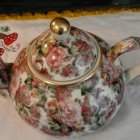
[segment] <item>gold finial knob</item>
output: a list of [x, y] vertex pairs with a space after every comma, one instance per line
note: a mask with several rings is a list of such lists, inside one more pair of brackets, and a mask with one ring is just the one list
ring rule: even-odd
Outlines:
[[53, 19], [50, 24], [50, 28], [53, 33], [56, 34], [60, 35], [65, 34], [67, 34], [69, 32], [70, 28], [70, 23], [64, 18], [58, 17], [54, 19]]

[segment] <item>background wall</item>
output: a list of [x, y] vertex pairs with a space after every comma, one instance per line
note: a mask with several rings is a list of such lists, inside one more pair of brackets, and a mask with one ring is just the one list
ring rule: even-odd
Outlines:
[[111, 7], [136, 7], [140, 6], [140, 0], [27, 0], [1, 0], [0, 3], [0, 13], [15, 13], [32, 12], [46, 12], [54, 10], [57, 11], [67, 10], [84, 9], [97, 9]]

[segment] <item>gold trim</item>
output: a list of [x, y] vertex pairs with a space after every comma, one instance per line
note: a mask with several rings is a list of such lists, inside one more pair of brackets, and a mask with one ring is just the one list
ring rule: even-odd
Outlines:
[[27, 53], [28, 51], [27, 58], [27, 62], [29, 67], [31, 71], [35, 76], [36, 77], [47, 84], [51, 85], [60, 86], [75, 84], [81, 82], [85, 82], [83, 81], [87, 80], [93, 76], [98, 68], [99, 68], [101, 61], [102, 56], [100, 47], [96, 40], [94, 41], [96, 46], [97, 52], [97, 59], [94, 66], [85, 74], [84, 75], [73, 80], [63, 81], [51, 80], [44, 77], [44, 75], [43, 75], [37, 71], [35, 67], [34, 66], [33, 64], [32, 66], [32, 57], [31, 53], [33, 49], [34, 45], [29, 46], [28, 50]]
[[51, 32], [52, 32], [57, 35], [59, 35], [57, 36], [64, 34], [62, 35], [69, 33], [70, 29], [70, 24], [68, 20], [64, 18], [60, 17], [56, 17], [58, 18], [55, 18], [51, 21], [50, 26], [50, 28]]
[[19, 14], [8, 14], [10, 15], [4, 14], [0, 14], [0, 20], [29, 20], [46, 19], [51, 19], [57, 17], [66, 17], [73, 18], [83, 16], [90, 16], [95, 15], [112, 14], [124, 13], [133, 12], [140, 12], [140, 7], [136, 8], [108, 8], [102, 9], [86, 10], [76, 10], [72, 11], [68, 10], [61, 12], [60, 13], [55, 11], [51, 11], [46, 14], [42, 13], [34, 13], [36, 14], [29, 13], [25, 13], [21, 15]]

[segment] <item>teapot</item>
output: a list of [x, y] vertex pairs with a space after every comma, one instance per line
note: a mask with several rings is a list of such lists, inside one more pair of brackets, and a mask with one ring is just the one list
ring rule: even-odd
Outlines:
[[122, 102], [126, 84], [140, 74], [140, 65], [134, 67], [127, 70], [124, 70], [123, 66], [118, 57], [122, 54], [129, 51], [140, 49], [140, 37], [130, 37], [119, 42], [111, 47], [101, 38], [93, 34], [70, 25], [67, 19], [61, 17], [57, 17], [51, 21], [49, 29], [30, 42], [18, 55], [14, 64], [8, 64], [0, 60], [1, 68], [0, 66], [1, 76], [0, 75], [1, 83], [1, 89], [7, 89], [10, 97], [14, 104], [17, 111], [22, 118], [31, 125], [39, 130], [43, 131], [44, 133], [56, 136], [78, 136], [94, 132], [101, 129], [113, 119], [120, 107]]

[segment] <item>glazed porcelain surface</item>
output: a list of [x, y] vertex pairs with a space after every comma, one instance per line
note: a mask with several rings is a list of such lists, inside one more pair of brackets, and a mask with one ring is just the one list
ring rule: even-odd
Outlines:
[[57, 80], [60, 81], [73, 80], [78, 77], [80, 77], [90, 70], [91, 66], [95, 64], [97, 55], [97, 51], [93, 39], [84, 32], [79, 29], [72, 27], [70, 31], [70, 33], [67, 39], [63, 41], [64, 42], [58, 40], [52, 39], [52, 37], [51, 32], [48, 31], [45, 35], [46, 40], [45, 38], [44, 40], [44, 36], [43, 36], [37, 40], [31, 45], [36, 46], [37, 46], [32, 52], [32, 61], [33, 65], [35, 65], [38, 71], [49, 79]]
[[119, 43], [110, 49], [110, 47], [105, 41], [94, 35], [75, 27], [70, 27], [69, 31], [64, 35], [60, 33], [56, 34], [50, 29], [43, 33], [29, 44], [28, 47], [22, 50], [16, 60], [12, 68], [12, 74], [9, 89], [10, 96], [14, 103], [17, 111], [23, 119], [36, 128], [48, 134], [58, 136], [77, 136], [97, 131], [108, 123], [113, 118], [120, 107], [122, 101], [125, 88], [125, 78], [122, 66], [119, 60], [115, 59], [121, 54], [127, 51], [140, 48], [140, 42], [138, 38], [130, 38]]

